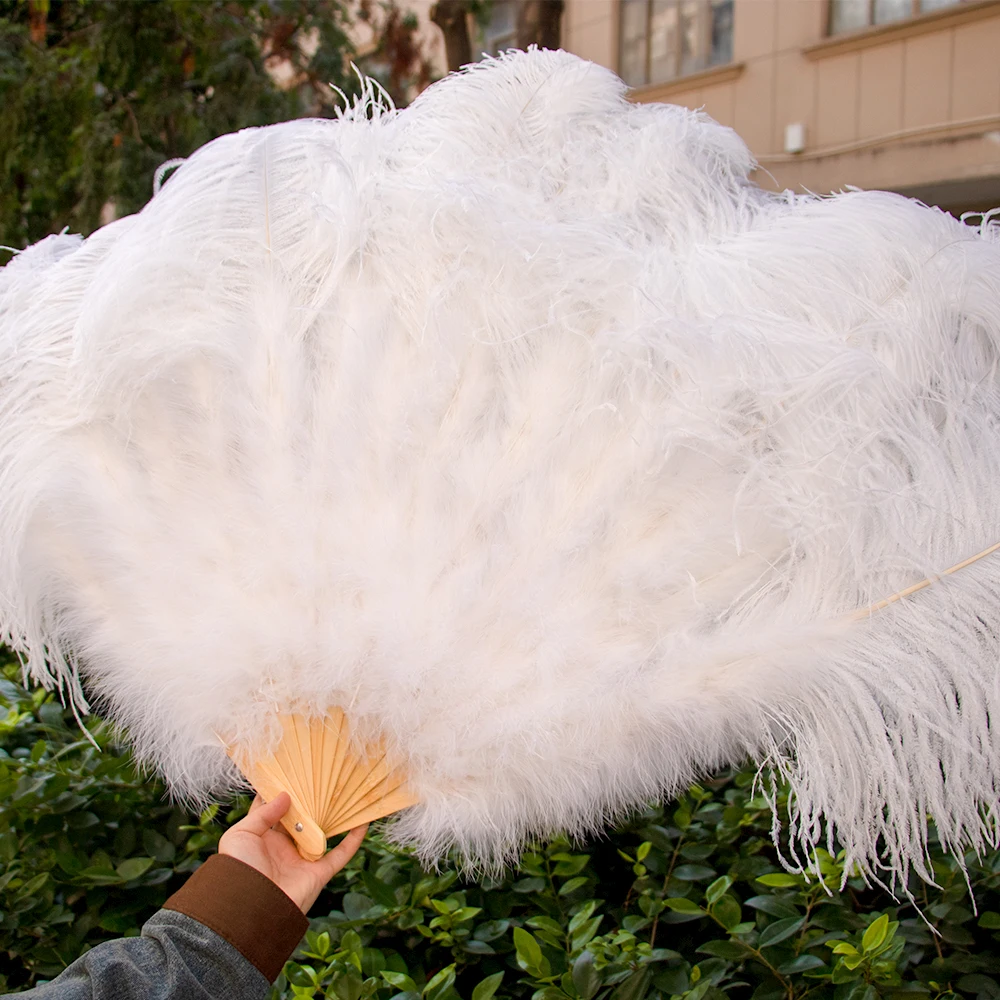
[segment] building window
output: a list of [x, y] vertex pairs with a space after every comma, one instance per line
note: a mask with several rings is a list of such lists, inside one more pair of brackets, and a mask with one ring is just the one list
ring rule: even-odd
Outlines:
[[619, 73], [623, 80], [632, 87], [658, 83], [732, 61], [733, 0], [620, 0], [620, 30]]
[[967, 0], [830, 0], [830, 12], [829, 31], [831, 35], [904, 20], [944, 8], [959, 5]]
[[514, 0], [493, 0], [489, 13], [488, 22], [481, 27], [480, 32], [481, 50], [491, 55], [497, 55], [517, 45], [517, 10]]

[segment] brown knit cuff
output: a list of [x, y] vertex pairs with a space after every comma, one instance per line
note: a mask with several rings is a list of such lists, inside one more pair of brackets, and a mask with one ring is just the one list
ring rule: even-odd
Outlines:
[[163, 908], [185, 914], [206, 926], [230, 943], [271, 982], [275, 981], [285, 963], [297, 946], [308, 927], [308, 921], [296, 904], [272, 881], [252, 867], [230, 856], [212, 855], [191, 877], [183, 887], [166, 901]]

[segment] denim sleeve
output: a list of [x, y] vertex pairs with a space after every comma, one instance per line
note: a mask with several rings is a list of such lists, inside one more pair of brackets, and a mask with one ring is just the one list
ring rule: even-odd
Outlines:
[[31, 1000], [169, 1000], [265, 1000], [271, 985], [260, 971], [231, 944], [200, 922], [182, 913], [162, 909], [147, 921], [138, 937], [114, 940], [100, 944], [68, 966], [56, 979], [18, 995]]

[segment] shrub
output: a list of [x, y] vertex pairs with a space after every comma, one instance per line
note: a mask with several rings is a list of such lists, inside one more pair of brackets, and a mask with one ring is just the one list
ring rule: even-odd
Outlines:
[[[851, 877], [841, 893], [842, 857], [816, 852], [821, 879], [786, 873], [771, 841], [770, 808], [753, 790], [752, 772], [734, 772], [692, 788], [674, 803], [651, 806], [602, 840], [578, 846], [558, 837], [525, 853], [518, 869], [495, 881], [464, 881], [453, 864], [431, 873], [375, 833], [317, 903], [307, 937], [275, 987], [274, 998], [323, 996], [343, 1000], [489, 1000], [493, 996], [545, 1000], [721, 1000], [722, 995], [759, 1000], [872, 1000], [909, 992], [950, 1000], [954, 994], [991, 1000], [1000, 999], [1000, 852], [967, 861], [969, 881], [980, 909], [976, 916], [960, 866], [937, 846], [931, 855], [938, 886], [911, 885], [921, 911]], [[75, 957], [106, 938], [137, 934], [142, 923], [212, 850], [225, 826], [242, 814], [246, 801], [194, 817], [168, 802], [158, 781], [144, 780], [101, 722], [90, 727], [100, 751], [85, 739], [71, 716], [50, 695], [21, 687], [19, 669], [8, 657], [0, 689], [0, 823], [0, 953], [5, 955], [0, 987], [13, 991], [54, 976]]]

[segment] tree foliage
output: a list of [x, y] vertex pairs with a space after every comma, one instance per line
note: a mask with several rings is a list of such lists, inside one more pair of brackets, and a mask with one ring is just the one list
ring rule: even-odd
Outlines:
[[[723, 1000], [873, 1000], [917, 993], [936, 1000], [1000, 998], [1000, 853], [965, 860], [979, 910], [974, 912], [961, 867], [937, 845], [931, 855], [938, 886], [911, 885], [917, 904], [895, 899], [850, 876], [842, 893], [843, 858], [819, 850], [813, 860], [820, 874], [809, 879], [786, 872], [771, 841], [771, 809], [753, 790], [752, 772], [736, 772], [692, 788], [676, 802], [652, 805], [601, 841], [577, 846], [560, 837], [525, 852], [519, 868], [492, 882], [463, 879], [455, 862], [429, 873], [409, 853], [392, 848], [376, 831], [314, 906], [310, 932], [276, 985], [275, 999], [327, 997], [337, 1000]], [[101, 749], [87, 741], [72, 717], [51, 695], [22, 688], [18, 666], [9, 657], [0, 684], [0, 989], [14, 990], [55, 975], [79, 954], [107, 938], [137, 934], [142, 923], [215, 847], [224, 827], [241, 815], [247, 801], [191, 816], [168, 801], [159, 782], [143, 779], [100, 721], [89, 727]]]
[[337, 0], [75, 0], [0, 0], [0, 243], [19, 248], [64, 228], [87, 234], [110, 216], [134, 213], [151, 197], [154, 171], [166, 160], [185, 156], [219, 134], [307, 114], [330, 115], [338, 102], [331, 83], [349, 92], [353, 87], [345, 5]]

